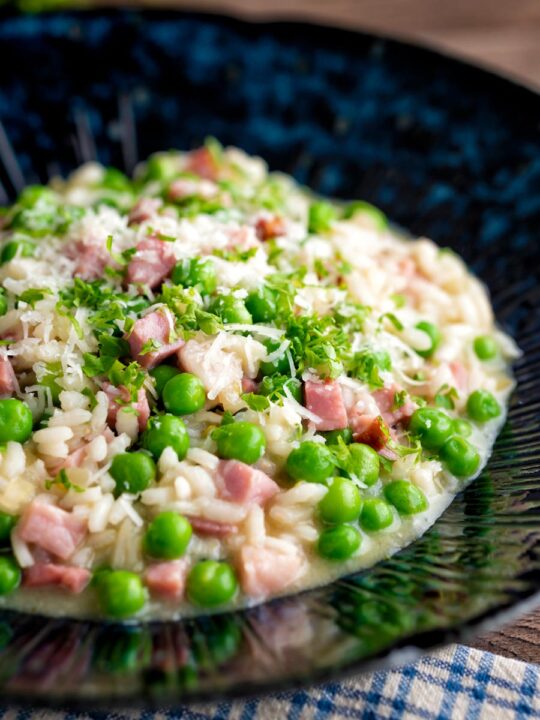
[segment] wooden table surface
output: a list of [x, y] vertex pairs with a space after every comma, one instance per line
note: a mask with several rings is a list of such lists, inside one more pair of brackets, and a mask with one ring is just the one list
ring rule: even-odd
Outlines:
[[[420, 40], [491, 66], [540, 87], [540, 0], [415, 0], [130, 0], [136, 3], [166, 5], [234, 14], [257, 19], [275, 18], [310, 19], [318, 22], [377, 31]], [[96, 0], [106, 4], [112, 0]]]
[[[422, 41], [509, 74], [522, 81], [540, 88], [540, 0], [401, 0], [159, 0], [159, 4], [233, 14], [255, 19], [310, 19], [318, 22], [370, 30]], [[521, 660], [540, 663], [540, 609], [494, 632], [482, 635], [468, 643], [472, 646]], [[153, 0], [134, 0], [142, 4], [151, 4]]]

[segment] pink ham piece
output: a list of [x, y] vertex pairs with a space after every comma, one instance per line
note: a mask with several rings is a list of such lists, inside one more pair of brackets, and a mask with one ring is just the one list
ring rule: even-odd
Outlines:
[[156, 238], [149, 238], [141, 241], [137, 244], [136, 252], [128, 264], [126, 274], [126, 283], [130, 284], [147, 286], [151, 289], [157, 288], [170, 273], [176, 262], [176, 260], [171, 248], [167, 242]]
[[217, 180], [219, 168], [210, 150], [206, 147], [202, 147], [188, 153], [185, 170], [205, 179], [213, 181]]
[[154, 217], [157, 213], [162, 204], [161, 199], [157, 198], [144, 197], [139, 199], [131, 210], [128, 216], [128, 225], [136, 224], [140, 224]]
[[101, 278], [106, 266], [114, 264], [111, 257], [106, 248], [101, 246], [79, 240], [68, 245], [64, 251], [66, 256], [75, 261], [74, 276], [86, 281], [92, 281]]
[[282, 590], [291, 584], [301, 575], [304, 564], [302, 556], [296, 548], [291, 547], [290, 553], [272, 548], [246, 545], [239, 551], [238, 567], [242, 589], [248, 596], [256, 598], [264, 598]]
[[145, 582], [151, 593], [170, 600], [180, 600], [184, 595], [188, 566], [184, 559], [162, 562], [150, 565], [145, 572]]
[[350, 418], [350, 426], [353, 434], [353, 438], [355, 442], [368, 445], [378, 452], [382, 451], [385, 448], [389, 438], [389, 430], [380, 416], [376, 417], [372, 417], [367, 415], [355, 415]]
[[[132, 329], [127, 338], [130, 348], [131, 355], [143, 368], [152, 369], [179, 350], [186, 343], [181, 338], [170, 343], [170, 339], [174, 334], [174, 323], [170, 312], [164, 309], [155, 311], [135, 321]], [[147, 353], [140, 354], [145, 344], [153, 340], [161, 344], [158, 348]]]
[[407, 397], [404, 404], [400, 407], [393, 409], [394, 401], [396, 393], [400, 391], [400, 388], [396, 386], [391, 387], [385, 388], [373, 392], [373, 397], [379, 409], [384, 422], [391, 428], [397, 424], [409, 420], [417, 406]]
[[220, 460], [218, 468], [217, 483], [220, 488], [220, 495], [223, 499], [246, 505], [257, 504], [262, 505], [279, 491], [279, 486], [265, 473], [242, 462], [235, 460]]
[[254, 380], [250, 378], [244, 377], [241, 382], [242, 388], [243, 393], [255, 393], [258, 388], [258, 383]]
[[81, 466], [86, 455], [87, 445], [84, 445], [70, 453], [66, 458], [52, 465], [48, 466], [49, 471], [54, 477], [63, 469], [67, 469]]
[[459, 361], [453, 361], [449, 363], [449, 367], [455, 380], [456, 386], [460, 393], [467, 393], [468, 389], [468, 372], [464, 365]]
[[10, 397], [17, 391], [17, 380], [13, 368], [9, 359], [4, 357], [0, 356], [0, 397]]
[[69, 559], [86, 535], [86, 525], [83, 520], [60, 508], [49, 504], [33, 501], [25, 510], [17, 526], [15, 531], [22, 540], [28, 543], [36, 545], [40, 548], [63, 560]]
[[91, 573], [87, 569], [73, 566], [66, 566], [50, 563], [38, 563], [24, 570], [23, 585], [27, 587], [37, 587], [55, 585], [60, 586], [75, 594], [79, 594], [86, 588], [90, 581], [91, 577]]
[[238, 533], [238, 527], [232, 524], [208, 520], [204, 518], [186, 515], [187, 518], [196, 534], [210, 537], [221, 538]]
[[275, 237], [286, 235], [286, 225], [282, 217], [276, 216], [272, 216], [270, 217], [262, 217], [257, 220], [255, 224], [255, 229], [257, 236], [261, 241], [265, 241]]
[[[107, 420], [109, 425], [112, 429], [116, 429], [116, 424], [119, 411], [124, 407], [132, 407], [138, 412], [138, 425], [141, 432], [145, 429], [150, 415], [150, 410], [146, 394], [144, 388], [139, 388], [137, 401], [126, 405], [130, 399], [130, 393], [123, 385], [118, 388], [107, 382], [104, 382], [102, 388], [109, 400], [109, 406]], [[122, 402], [117, 402], [118, 397]]]
[[322, 431], [338, 430], [347, 427], [348, 423], [347, 413], [343, 399], [342, 391], [340, 385], [334, 381], [317, 382], [313, 381], [306, 381], [304, 385], [305, 403], [308, 410], [321, 419], [314, 423], [317, 430]]

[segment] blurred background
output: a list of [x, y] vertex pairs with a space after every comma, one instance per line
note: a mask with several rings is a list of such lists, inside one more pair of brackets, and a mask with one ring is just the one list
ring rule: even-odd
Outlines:
[[[526, 82], [540, 86], [540, 0], [412, 0], [159, 0], [159, 5], [221, 12], [261, 19], [276, 17], [303, 18], [319, 22], [389, 33], [419, 40], [453, 52], [511, 74]], [[135, 0], [135, 4], [153, 5], [152, 0]], [[97, 0], [103, 4], [114, 4], [107, 0]], [[32, 3], [40, 0], [20, 0]]]

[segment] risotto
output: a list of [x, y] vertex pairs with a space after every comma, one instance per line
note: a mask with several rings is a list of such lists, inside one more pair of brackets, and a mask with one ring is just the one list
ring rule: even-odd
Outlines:
[[321, 584], [387, 557], [426, 531], [467, 481], [479, 474], [504, 417], [513, 382], [507, 365], [519, 353], [511, 339], [496, 328], [486, 291], [457, 255], [426, 240], [402, 238], [380, 211], [364, 202], [341, 204], [320, 200], [284, 175], [270, 174], [261, 160], [211, 141], [197, 151], [156, 154], [137, 169], [134, 179], [96, 164], [86, 164], [66, 179], [26, 188], [13, 206], [0, 211], [0, 544], [0, 594], [3, 605], [53, 615], [129, 617], [172, 617], [249, 604]]

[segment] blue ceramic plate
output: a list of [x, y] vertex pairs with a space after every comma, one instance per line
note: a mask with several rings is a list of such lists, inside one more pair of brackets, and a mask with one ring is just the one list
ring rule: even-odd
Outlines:
[[47, 619], [5, 612], [0, 621], [0, 685], [3, 698], [57, 703], [166, 703], [249, 693], [320, 680], [405, 659], [427, 647], [465, 637], [480, 624], [533, 601], [540, 588], [538, 545], [540, 526], [540, 97], [521, 86], [430, 51], [367, 35], [300, 24], [249, 24], [211, 16], [119, 11], [0, 18], [0, 191], [7, 202], [21, 186], [95, 158], [130, 170], [137, 160], [158, 149], [195, 147], [208, 134], [267, 158], [272, 168], [284, 170], [320, 192], [342, 198], [364, 198], [382, 208], [398, 224], [460, 252], [489, 286], [500, 324], [516, 338], [525, 354], [516, 367], [518, 383], [508, 420], [486, 471], [458, 498], [430, 532], [400, 554], [367, 572], [303, 594], [247, 611], [175, 623], [120, 625]]

